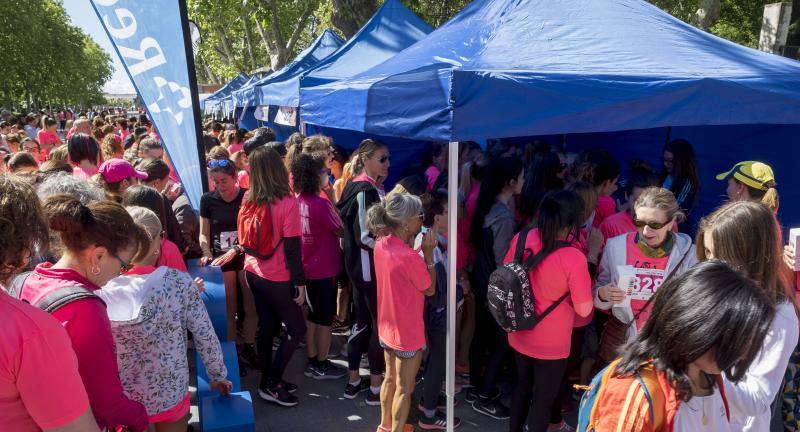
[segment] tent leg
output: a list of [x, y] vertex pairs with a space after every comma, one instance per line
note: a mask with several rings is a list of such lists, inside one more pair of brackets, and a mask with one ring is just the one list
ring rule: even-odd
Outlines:
[[458, 190], [458, 177], [459, 147], [458, 142], [450, 142], [448, 160], [448, 210], [449, 214], [448, 221], [448, 257], [447, 326], [446, 373], [446, 407], [447, 431], [452, 432], [454, 424], [454, 401], [456, 332], [456, 295], [457, 275], [456, 262], [457, 250]]

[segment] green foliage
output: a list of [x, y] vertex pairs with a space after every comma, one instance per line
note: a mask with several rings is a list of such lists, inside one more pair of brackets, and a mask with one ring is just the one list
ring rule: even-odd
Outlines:
[[111, 58], [80, 29], [71, 25], [68, 15], [59, 0], [2, 0], [0, 4], [0, 44], [7, 60], [0, 75], [0, 103], [7, 106], [37, 106], [67, 104], [86, 105], [103, 101], [102, 86], [111, 76]]

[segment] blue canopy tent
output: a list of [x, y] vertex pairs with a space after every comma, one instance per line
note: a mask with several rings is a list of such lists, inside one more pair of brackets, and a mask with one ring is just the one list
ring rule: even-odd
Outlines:
[[246, 73], [241, 73], [232, 80], [226, 84], [203, 101], [202, 105], [205, 111], [215, 111], [219, 109], [222, 100], [229, 96], [231, 92], [237, 89], [249, 79]]
[[[344, 42], [338, 35], [329, 29], [325, 29], [311, 45], [304, 50], [289, 63], [279, 70], [234, 92], [233, 100], [237, 109], [241, 107], [244, 111], [240, 118], [240, 127], [247, 129], [255, 129], [258, 125], [258, 121], [254, 116], [255, 108], [257, 104], [256, 88], [273, 82], [285, 80], [298, 75], [316, 65], [341, 47]], [[280, 125], [274, 125], [267, 122], [265, 123], [280, 133]], [[285, 138], [279, 134], [279, 138]]]
[[385, 61], [429, 34], [433, 29], [398, 0], [387, 0], [364, 26], [337, 51], [320, 62], [314, 67], [285, 79], [273, 80], [269, 83], [256, 86], [256, 97], [259, 105], [268, 105], [298, 107], [300, 88], [317, 85], [350, 77]]
[[[418, 140], [458, 141], [493, 138], [583, 133], [592, 135], [581, 139], [582, 145], [600, 145], [625, 153], [622, 161], [647, 155], [657, 160], [669, 126], [672, 138], [691, 138], [698, 154], [709, 156], [698, 160], [705, 189], [698, 207], [713, 207], [708, 191], [716, 191], [713, 176], [730, 168], [737, 160], [773, 159], [779, 180], [785, 187], [796, 159], [787, 157], [788, 138], [800, 132], [800, 128], [800, 62], [746, 48], [696, 29], [642, 0], [476, 0], [458, 15], [424, 39], [376, 67], [348, 79], [301, 89], [301, 118], [308, 124]], [[782, 188], [784, 221], [800, 222], [800, 197], [794, 188]], [[623, 146], [607, 140], [629, 136], [633, 130], [653, 129], [651, 141]], [[760, 125], [747, 128], [761, 132], [742, 141], [741, 125]], [[769, 149], [763, 143], [776, 143]]]

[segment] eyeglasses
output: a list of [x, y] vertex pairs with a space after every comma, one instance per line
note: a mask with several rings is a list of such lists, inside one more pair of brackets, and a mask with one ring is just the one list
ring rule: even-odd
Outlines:
[[669, 222], [662, 222], [664, 223], [656, 222], [648, 222], [640, 220], [634, 218], [633, 222], [636, 227], [641, 229], [646, 226], [654, 230], [658, 230], [663, 228], [669, 224]]
[[386, 155], [379, 158], [379, 162], [382, 164], [387, 162], [390, 161], [390, 156]]
[[420, 213], [419, 213], [418, 217], [421, 221], [424, 220], [424, 213], [422, 212]]
[[228, 165], [232, 163], [227, 159], [223, 159], [217, 160], [216, 159], [209, 161], [208, 166], [211, 169], [219, 167], [224, 168], [228, 166]]
[[120, 266], [120, 274], [124, 273], [128, 271], [132, 268], [133, 268], [133, 264], [125, 261], [115, 254], [111, 253], [112, 256], [119, 262]]

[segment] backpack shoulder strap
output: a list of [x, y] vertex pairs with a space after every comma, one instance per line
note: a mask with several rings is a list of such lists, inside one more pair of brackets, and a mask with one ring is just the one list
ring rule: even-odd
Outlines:
[[515, 250], [514, 261], [518, 264], [523, 265], [524, 255], [527, 237], [530, 229], [526, 227], [521, 230], [518, 236]]
[[105, 307], [105, 302], [91, 291], [87, 288], [81, 285], [74, 285], [55, 290], [42, 298], [35, 305], [36, 307], [49, 313], [52, 313], [72, 302], [85, 298], [94, 298], [100, 301]]
[[651, 364], [636, 372], [635, 376], [643, 390], [650, 408], [649, 413], [650, 420], [654, 430], [661, 430], [665, 420], [665, 396], [661, 389], [661, 385], [658, 378], [657, 373]]
[[716, 375], [715, 377], [716, 383], [720, 393], [726, 413], [726, 416], [729, 422], [731, 417], [730, 413], [730, 409], [724, 386], [724, 382], [721, 375]]
[[22, 292], [24, 285], [28, 278], [32, 273], [32, 271], [27, 271], [16, 276], [12, 279], [10, 284], [7, 287], [8, 293], [13, 297], [19, 300], [21, 299]]

